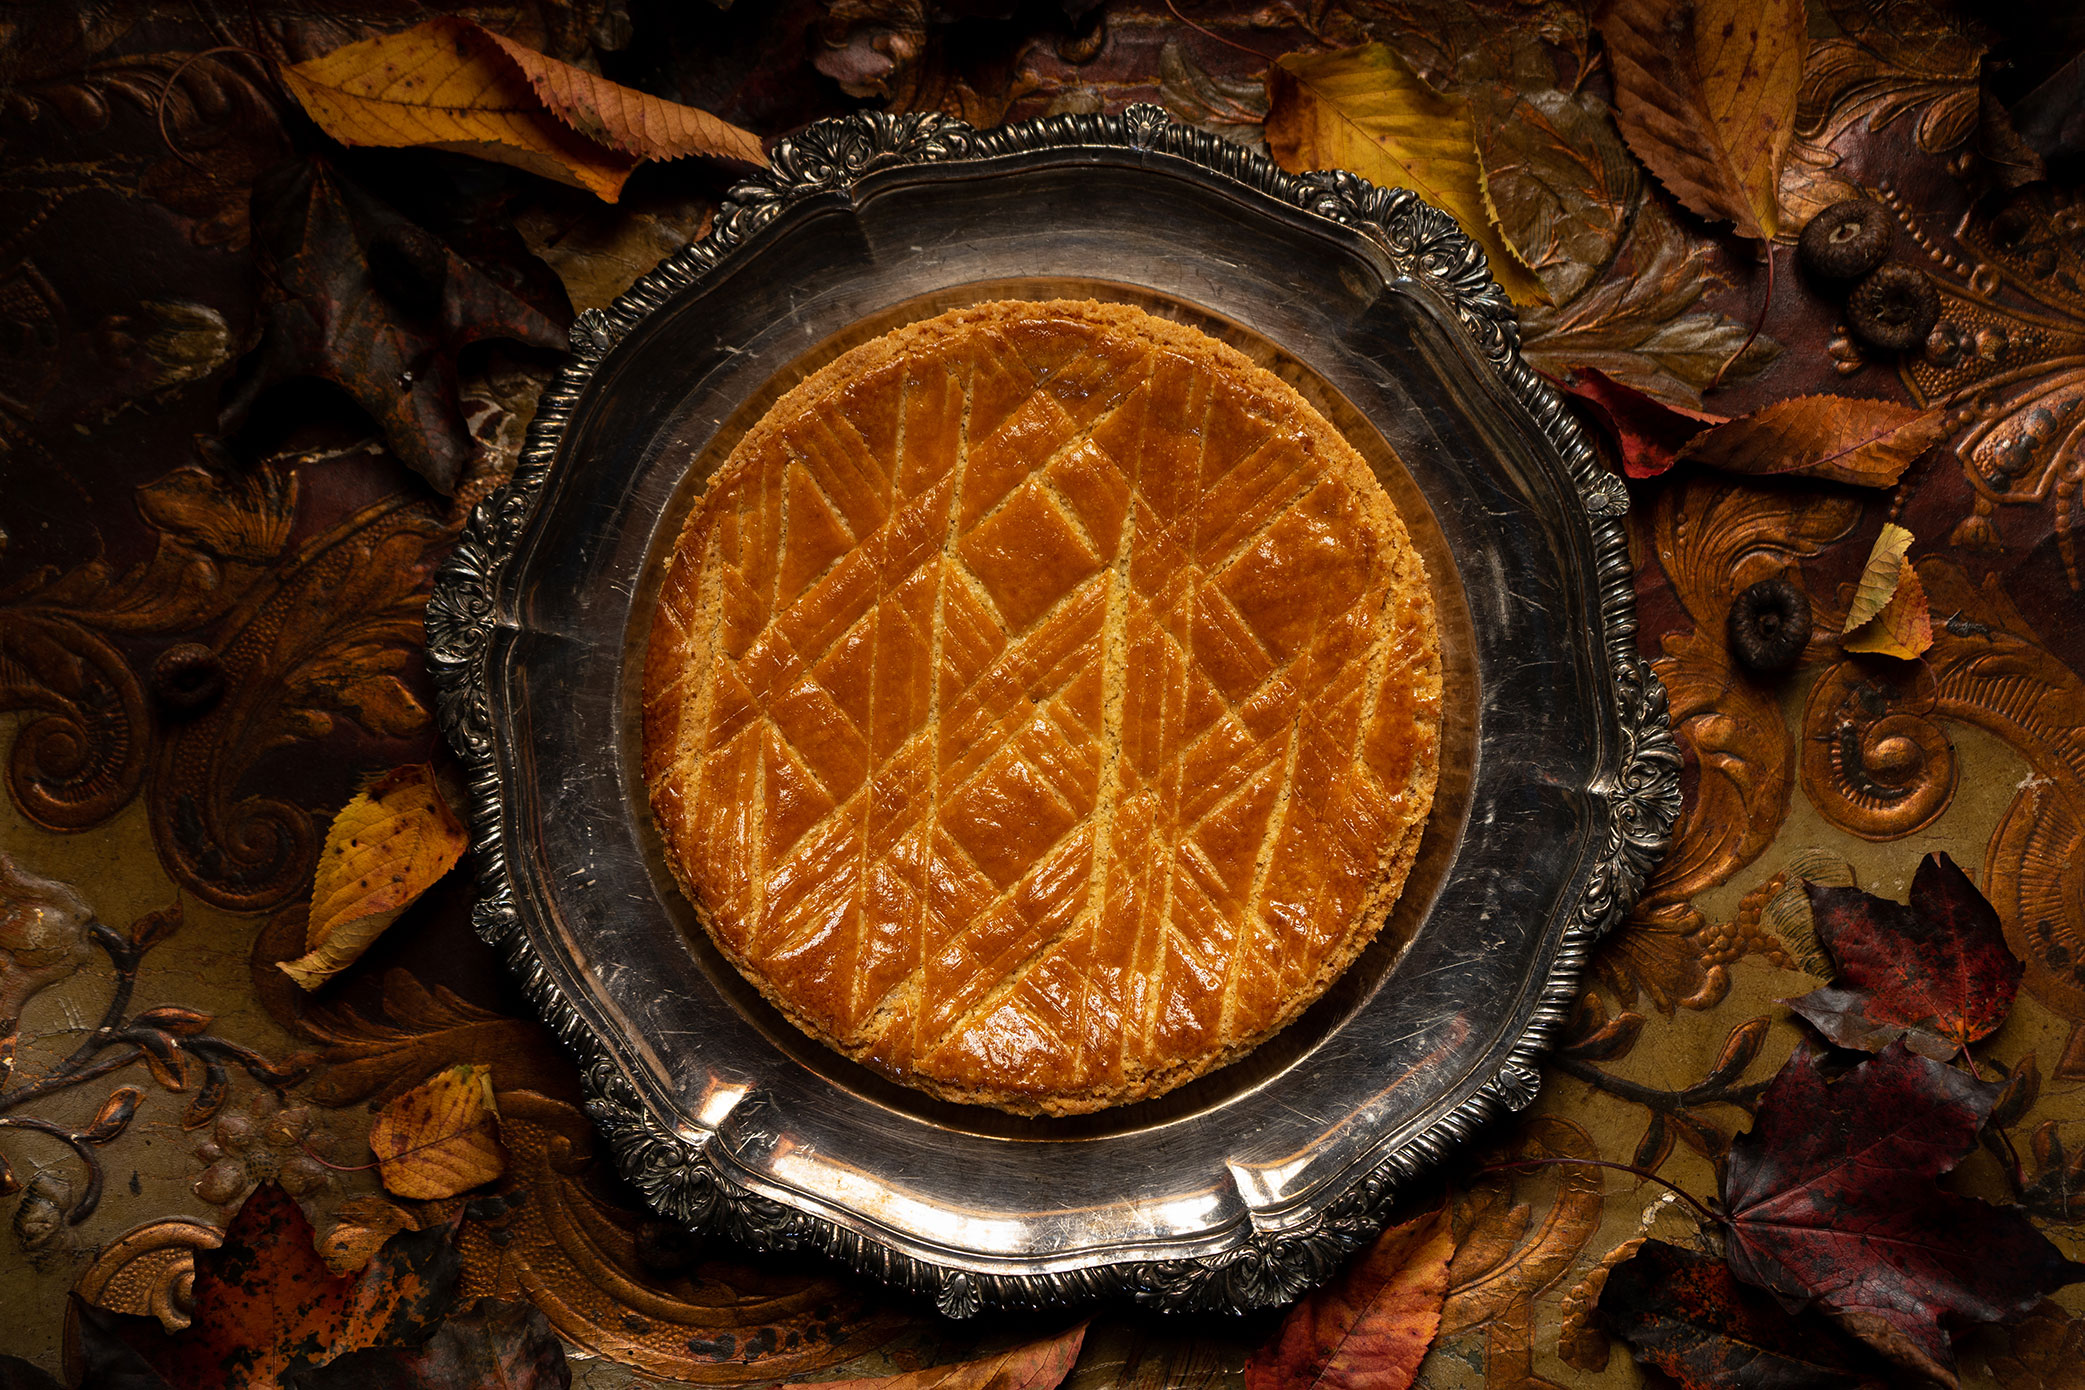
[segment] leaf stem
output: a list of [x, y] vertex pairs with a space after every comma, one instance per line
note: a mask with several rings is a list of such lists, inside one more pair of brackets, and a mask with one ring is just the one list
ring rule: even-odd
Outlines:
[[1774, 245], [1770, 238], [1764, 245], [1767, 268], [1767, 280], [1765, 294], [1758, 316], [1748, 336], [1736, 351], [1724, 362], [1705, 390], [1712, 391], [1719, 387], [1728, 371], [1735, 365], [1758, 337], [1771, 304], [1775, 280]]
[[1513, 1159], [1489, 1165], [1478, 1173], [1527, 1167], [1579, 1165], [1615, 1169], [1661, 1185], [1677, 1195], [1710, 1223], [1722, 1224], [1722, 1218], [1681, 1187], [1657, 1174], [1631, 1165], [1600, 1159], [1568, 1157]]
[[1252, 48], [1220, 35], [1187, 17], [1173, 0], [1166, 0], [1168, 8], [1177, 19], [1186, 26], [1218, 42], [1250, 55], [1262, 61], [1266, 61], [1266, 55]]

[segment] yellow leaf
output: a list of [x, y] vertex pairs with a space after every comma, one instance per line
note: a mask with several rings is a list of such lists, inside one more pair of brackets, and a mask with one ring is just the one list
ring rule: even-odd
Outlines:
[[1731, 220], [1740, 236], [1771, 240], [1780, 231], [1779, 184], [1794, 128], [1808, 38], [1805, 0], [1613, 0], [1597, 19], [1614, 78], [1616, 120], [1630, 148], [1686, 208], [1707, 220]]
[[441, 148], [512, 165], [589, 191], [612, 203], [638, 162], [702, 154], [761, 166], [767, 162], [758, 137], [706, 112], [638, 92], [535, 52], [459, 17], [440, 17], [398, 33], [347, 45], [317, 58], [280, 69], [285, 87], [327, 134], [347, 144]]
[[1874, 617], [1844, 638], [1842, 645], [1846, 651], [1890, 656], [1905, 660], [1916, 659], [1932, 646], [1933, 636], [1930, 607], [1922, 585], [1910, 563], [1901, 561], [1899, 581], [1890, 599]]
[[498, 1137], [496, 1111], [488, 1066], [461, 1064], [438, 1073], [422, 1085], [397, 1097], [382, 1109], [372, 1127], [369, 1140], [383, 1186], [394, 1195], [418, 1199], [443, 1199], [492, 1181], [504, 1172], [507, 1158]]
[[442, 798], [428, 764], [416, 764], [394, 770], [355, 798], [335, 817], [316, 869], [303, 958], [279, 966], [307, 991], [351, 964], [380, 933], [457, 862], [466, 844], [464, 831]]
[[1405, 186], [1454, 217], [1485, 252], [1493, 275], [1515, 304], [1549, 303], [1543, 284], [1495, 226], [1467, 104], [1430, 90], [1388, 45], [1373, 43], [1354, 49], [1318, 54], [1291, 53], [1268, 69], [1270, 111], [1264, 130], [1275, 160], [1290, 172], [1344, 167], [1382, 186]]
[[1903, 560], [1915, 537], [1908, 529], [1894, 523], [1885, 523], [1872, 549], [1861, 576], [1842, 632], [1849, 635], [1878, 615], [1890, 601], [1909, 569]]

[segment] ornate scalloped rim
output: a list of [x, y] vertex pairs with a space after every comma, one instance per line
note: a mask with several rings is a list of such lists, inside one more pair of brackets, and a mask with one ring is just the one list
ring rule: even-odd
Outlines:
[[[1636, 652], [1632, 577], [1620, 522], [1628, 497], [1620, 479], [1602, 469], [1555, 392], [1520, 359], [1517, 323], [1481, 252], [1452, 219], [1403, 189], [1381, 189], [1344, 170], [1291, 176], [1264, 158], [1139, 104], [1117, 117], [1056, 116], [981, 132], [943, 116], [866, 113], [816, 123], [773, 148], [771, 169], [732, 190], [709, 235], [664, 261], [606, 310], [586, 310], [571, 329], [573, 357], [544, 393], [510, 483], [477, 507], [437, 581], [427, 612], [428, 647], [443, 727], [469, 773], [480, 884], [473, 925], [507, 960], [550, 1027], [581, 1060], [587, 1107], [626, 1176], [659, 1212], [693, 1226], [712, 1226], [760, 1250], [814, 1250], [934, 1302], [946, 1316], [965, 1317], [987, 1306], [1034, 1309], [1125, 1296], [1160, 1309], [1243, 1311], [1286, 1303], [1324, 1279], [1379, 1230], [1397, 1189], [1495, 1115], [1526, 1108], [1540, 1087], [1537, 1059], [1566, 1018], [1592, 946], [1625, 913], [1668, 844], [1679, 809], [1680, 752], [1670, 729], [1664, 688]], [[1219, 1253], [1026, 1275], [987, 1274], [930, 1263], [744, 1187], [708, 1144], [714, 1134], [656, 1116], [616, 1057], [566, 997], [529, 937], [507, 868], [485, 664], [503, 571], [534, 511], [574, 408], [601, 361], [633, 326], [700, 279], [785, 209], [818, 193], [847, 192], [864, 173], [890, 165], [979, 159], [1080, 146], [1122, 147], [1176, 158], [1366, 234], [1403, 274], [1427, 286], [1454, 311], [1475, 346], [1558, 451], [1581, 495], [1596, 556], [1604, 641], [1617, 694], [1618, 756], [1605, 797], [1610, 817], [1607, 844], [1574, 909], [1536, 1010], [1496, 1075], [1461, 1105], [1382, 1161], [1299, 1227], [1249, 1233]]]

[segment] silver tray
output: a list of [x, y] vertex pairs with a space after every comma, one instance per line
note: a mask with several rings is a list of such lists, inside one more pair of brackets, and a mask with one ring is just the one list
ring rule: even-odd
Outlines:
[[[1620, 481], [1601, 470], [1554, 395], [1518, 356], [1515, 318], [1471, 241], [1419, 198], [1336, 171], [1293, 177], [1252, 153], [1137, 106], [1120, 117], [1062, 116], [983, 132], [941, 117], [862, 115], [817, 124], [773, 150], [773, 168], [735, 190], [710, 232], [573, 328], [573, 358], [544, 395], [512, 483], [477, 509], [429, 604], [428, 635], [444, 727], [470, 774], [480, 898], [473, 919], [583, 1066], [588, 1107], [624, 1173], [662, 1214], [766, 1250], [817, 1251], [933, 1300], [948, 1315], [1127, 1296], [1158, 1307], [1244, 1310], [1289, 1301], [1375, 1234], [1398, 1190], [1487, 1119], [1532, 1101], [1538, 1054], [1565, 1016], [1591, 945], [1622, 915], [1667, 843], [1678, 804], [1679, 760], [1660, 687], [1637, 654]], [[639, 774], [635, 698], [658, 561], [735, 433], [809, 370], [886, 328], [975, 299], [1089, 294], [1135, 303], [1219, 335], [1296, 384], [1368, 455], [1403, 511], [1432, 570], [1449, 679], [1441, 791], [1411, 883], [1378, 941], [1303, 1018], [1244, 1060], [1158, 1100], [1067, 1120], [1028, 1119], [940, 1102], [877, 1077], [796, 1032], [718, 957], [665, 872]]]

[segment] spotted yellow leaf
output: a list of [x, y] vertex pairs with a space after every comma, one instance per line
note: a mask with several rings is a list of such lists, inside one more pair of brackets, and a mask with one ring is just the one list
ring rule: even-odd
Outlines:
[[428, 764], [417, 764], [394, 770], [348, 803], [333, 821], [316, 869], [306, 936], [306, 954], [279, 967], [306, 990], [314, 989], [350, 964], [412, 903], [456, 864], [466, 845], [465, 832], [443, 799]]
[[447, 1198], [494, 1180], [505, 1171], [506, 1155], [498, 1135], [497, 1113], [490, 1078], [490, 1067], [462, 1063], [438, 1073], [422, 1085], [397, 1097], [382, 1109], [372, 1127], [369, 1140], [383, 1187], [395, 1196], [419, 1199]]

